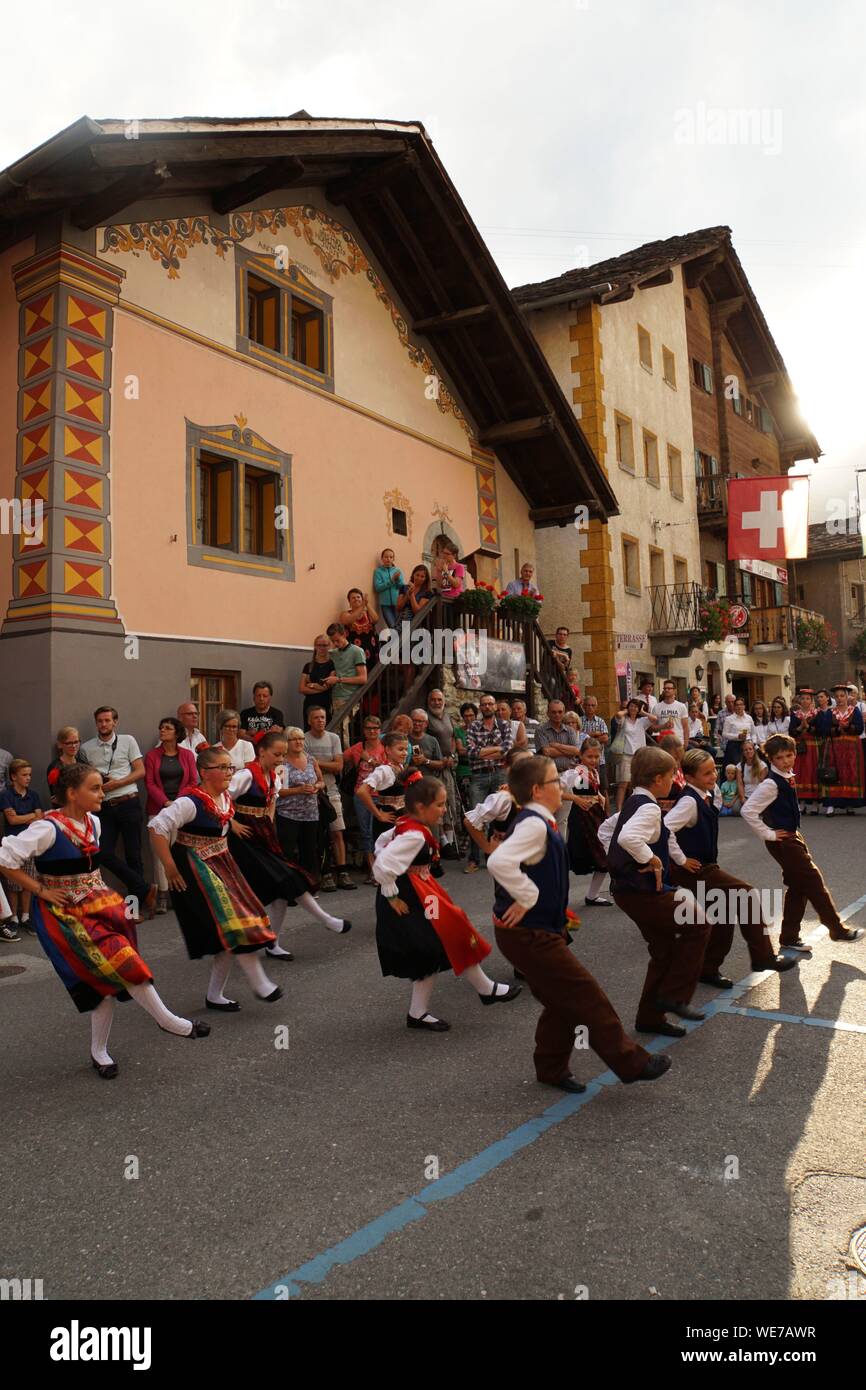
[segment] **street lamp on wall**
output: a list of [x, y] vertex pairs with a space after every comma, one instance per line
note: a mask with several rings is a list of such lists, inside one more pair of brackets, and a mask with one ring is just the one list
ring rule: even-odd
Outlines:
[[702, 680], [704, 673], [704, 667], [701, 665], [696, 665], [695, 669], [695, 673], [696, 677], [699, 682]]

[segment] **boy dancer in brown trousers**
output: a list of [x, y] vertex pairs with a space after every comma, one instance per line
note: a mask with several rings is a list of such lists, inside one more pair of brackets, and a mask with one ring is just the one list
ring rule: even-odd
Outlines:
[[650, 961], [636, 1019], [636, 1030], [681, 1038], [687, 1030], [666, 1020], [666, 1011], [690, 1020], [701, 1020], [706, 1016], [689, 1006], [701, 972], [710, 929], [697, 902], [687, 903], [685, 888], [675, 890], [668, 877], [671, 856], [684, 865], [687, 860], [663, 821], [659, 800], [667, 800], [677, 765], [673, 757], [660, 748], [648, 747], [637, 750], [632, 761], [632, 793], [624, 802], [607, 851], [612, 893], [617, 906], [636, 923], [648, 946]]
[[[732, 946], [735, 922], [739, 926], [750, 952], [751, 966], [754, 971], [771, 970], [783, 972], [797, 965], [796, 958], [777, 955], [770, 941], [772, 929], [764, 920], [754, 886], [722, 869], [718, 863], [719, 814], [713, 802], [713, 790], [716, 784], [716, 764], [711, 754], [702, 749], [689, 749], [681, 761], [686, 783], [679, 798], [664, 818], [664, 825], [675, 835], [678, 846], [687, 857], [684, 864], [670, 863], [670, 880], [675, 885], [695, 893], [701, 881], [706, 890], [715, 889], [724, 894], [726, 907], [721, 920], [712, 924], [699, 981], [723, 989], [732, 988], [733, 980], [721, 974], [721, 966]], [[733, 893], [749, 894], [742, 916], [735, 905], [743, 899], [731, 897]]]
[[864, 937], [864, 928], [847, 929], [800, 832], [800, 813], [793, 769], [796, 756], [796, 741], [788, 735], [777, 734], [771, 736], [764, 745], [764, 751], [770, 762], [770, 773], [743, 804], [741, 816], [758, 837], [765, 841], [767, 850], [781, 867], [786, 890], [780, 940], [780, 945], [797, 952], [808, 952], [811, 948], [800, 938], [800, 929], [807, 903], [811, 903], [823, 925], [827, 927], [832, 941], [854, 942]]
[[627, 1037], [615, 1011], [597, 981], [568, 949], [566, 923], [569, 886], [569, 862], [564, 842], [556, 827], [556, 813], [561, 804], [561, 783], [553, 760], [538, 754], [511, 767], [507, 786], [520, 809], [500, 846], [488, 858], [487, 867], [497, 884], [494, 907], [495, 938], [503, 955], [521, 973], [543, 1008], [536, 1031], [535, 1061], [537, 1080], [568, 1092], [581, 1093], [587, 1088], [568, 1073], [577, 1026], [587, 1027], [589, 1044], [624, 1083], [656, 1079], [670, 1068], [670, 1057], [651, 1054]]

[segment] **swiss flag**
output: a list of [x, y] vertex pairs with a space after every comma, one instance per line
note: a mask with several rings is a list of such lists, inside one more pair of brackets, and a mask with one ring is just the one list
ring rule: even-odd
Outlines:
[[806, 558], [808, 543], [809, 477], [784, 476], [728, 480], [728, 558], [758, 560], [781, 566], [789, 559]]

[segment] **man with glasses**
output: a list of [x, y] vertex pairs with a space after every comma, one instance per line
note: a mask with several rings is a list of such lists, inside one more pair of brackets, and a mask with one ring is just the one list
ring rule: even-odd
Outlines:
[[[144, 877], [141, 843], [143, 820], [137, 784], [145, 779], [144, 759], [133, 736], [117, 733], [118, 713], [113, 707], [101, 706], [93, 713], [98, 736], [84, 743], [81, 750], [82, 757], [102, 775], [104, 796], [99, 815], [101, 829], [100, 842], [100, 862], [122, 881], [130, 894], [137, 898], [143, 915], [152, 915], [158, 890], [156, 885], [149, 885]], [[122, 838], [125, 862], [115, 853], [118, 839]]]
[[[482, 803], [488, 795], [500, 788], [505, 775], [505, 758], [512, 745], [513, 738], [510, 724], [497, 717], [495, 697], [485, 693], [480, 699], [480, 716], [469, 725], [467, 732], [467, 750], [470, 767], [469, 800], [471, 809]], [[477, 872], [480, 867], [480, 850], [474, 840], [470, 842], [469, 859], [464, 869], [465, 874]]]
[[189, 700], [177, 708], [177, 717], [184, 727], [186, 734], [185, 738], [179, 742], [179, 746], [195, 754], [200, 747], [207, 747], [207, 739], [198, 726], [199, 713], [197, 704]]
[[[579, 764], [580, 737], [578, 732], [565, 723], [565, 706], [561, 701], [553, 700], [548, 704], [548, 720], [540, 725], [536, 731], [535, 746], [537, 753], [553, 759], [559, 774], [574, 768]], [[555, 812], [557, 829], [565, 840], [571, 802], [566, 801], [560, 803]]]

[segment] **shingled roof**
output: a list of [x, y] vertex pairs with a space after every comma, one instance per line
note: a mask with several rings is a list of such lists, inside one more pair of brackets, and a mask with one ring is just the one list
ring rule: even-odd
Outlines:
[[560, 303], [584, 303], [593, 299], [602, 305], [630, 297], [635, 291], [670, 282], [672, 268], [683, 265], [687, 291], [691, 274], [700, 275], [700, 284], [711, 305], [742, 298], [742, 307], [728, 316], [725, 331], [733, 341], [751, 377], [774, 377], [775, 381], [765, 381], [758, 390], [773, 414], [792, 459], [819, 458], [822, 449], [800, 415], [798, 402], [785, 364], [731, 240], [731, 228], [718, 226], [648, 243], [623, 254], [543, 281], [515, 287], [511, 292], [527, 314]]
[[721, 246], [731, 235], [731, 229], [724, 225], [652, 242], [588, 267], [571, 270], [551, 279], [514, 288], [512, 292], [521, 305], [532, 307], [552, 297], [558, 297], [573, 289], [576, 299], [606, 282], [612, 287], [607, 299], [620, 293], [625, 288], [635, 286], [673, 266], [703, 255]]
[[[863, 541], [856, 529], [851, 529], [852, 523], [850, 519], [846, 530], [841, 533], [829, 532], [827, 523], [810, 524], [808, 530], [808, 560], [836, 559], [840, 561], [851, 559], [863, 559]], [[798, 567], [807, 561], [799, 560]]]

